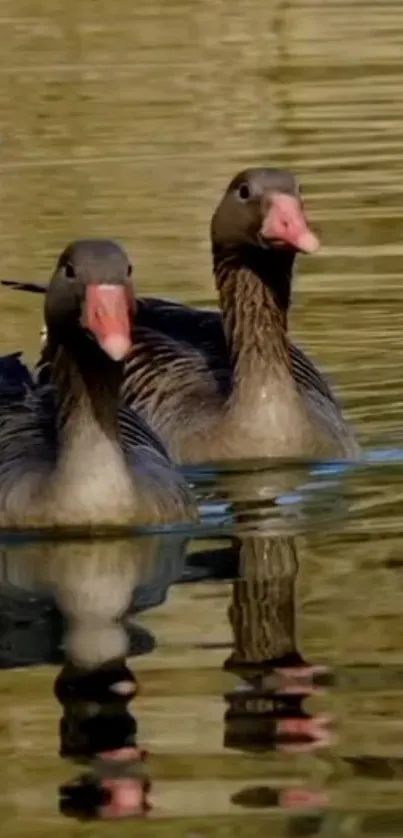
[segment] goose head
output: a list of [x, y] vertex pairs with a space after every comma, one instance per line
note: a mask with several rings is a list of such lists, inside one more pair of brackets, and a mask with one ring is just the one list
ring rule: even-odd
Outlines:
[[97, 344], [102, 351], [114, 361], [123, 361], [132, 345], [132, 322], [135, 310], [135, 300], [131, 281], [132, 267], [126, 252], [117, 244], [106, 239], [75, 241], [69, 244], [61, 254], [46, 293], [45, 308], [45, 322], [48, 335], [61, 343], [72, 343], [81, 333]]
[[298, 183], [293, 174], [285, 170], [266, 168], [253, 168], [239, 172], [229, 185], [212, 218], [211, 233], [213, 248], [226, 251], [248, 249], [267, 251], [286, 251], [293, 254], [298, 252], [313, 253], [319, 248], [319, 240], [308, 225]]

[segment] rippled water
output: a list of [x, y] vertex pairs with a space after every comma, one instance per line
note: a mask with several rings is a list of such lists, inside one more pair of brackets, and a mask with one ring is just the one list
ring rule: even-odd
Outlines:
[[[78, 700], [58, 704], [52, 690], [63, 667], [65, 654], [96, 668], [108, 654], [127, 654], [139, 691], [123, 719], [136, 718], [138, 748], [120, 770], [90, 758], [91, 786], [128, 782], [134, 814], [152, 806], [142, 823], [120, 823], [119, 833], [190, 838], [319, 835], [402, 835], [403, 542], [402, 537], [403, 464], [402, 219], [403, 171], [403, 9], [400, 0], [273, 0], [128, 3], [4, 0], [1, 7], [0, 118], [0, 277], [47, 279], [59, 249], [73, 236], [106, 235], [122, 240], [135, 258], [138, 289], [209, 305], [215, 300], [209, 260], [208, 228], [211, 212], [229, 178], [243, 166], [269, 163], [291, 166], [301, 178], [307, 209], [324, 242], [320, 254], [300, 261], [292, 318], [292, 333], [331, 378], [367, 451], [359, 466], [300, 464], [284, 467], [258, 463], [247, 474], [238, 466], [225, 475], [214, 468], [200, 475], [199, 494], [210, 525], [198, 540], [144, 538], [126, 544], [3, 546], [0, 567], [0, 749], [3, 769], [0, 787], [0, 813], [7, 835], [99, 835], [98, 822], [82, 827], [59, 812], [59, 788], [86, 771], [58, 754], [88, 749], [88, 720], [106, 712], [99, 682]], [[41, 299], [2, 289], [1, 352], [21, 346], [32, 360], [37, 354]], [[125, 612], [130, 649], [113, 620]], [[68, 740], [58, 722], [67, 717]], [[116, 824], [101, 829], [115, 835]]]

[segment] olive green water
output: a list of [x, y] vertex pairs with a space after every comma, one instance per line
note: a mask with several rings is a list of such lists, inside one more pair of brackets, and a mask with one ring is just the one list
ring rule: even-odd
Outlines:
[[[245, 165], [280, 164], [293, 168], [301, 179], [307, 210], [324, 243], [320, 254], [300, 262], [292, 318], [292, 332], [332, 379], [371, 459], [357, 470], [307, 470], [268, 477], [209, 478], [202, 492], [207, 503], [230, 499], [241, 537], [254, 536], [257, 543], [243, 540], [241, 568], [231, 564], [225, 581], [211, 580], [211, 565], [202, 581], [171, 585], [182, 573], [160, 560], [167, 600], [138, 618], [156, 640], [153, 651], [130, 660], [141, 687], [135, 706], [139, 743], [149, 750], [152, 808], [147, 821], [80, 825], [58, 813], [57, 787], [75, 771], [58, 757], [60, 709], [51, 691], [59, 666], [8, 669], [0, 674], [0, 817], [9, 836], [142, 835], [229, 838], [235, 836], [402, 835], [403, 663], [403, 303], [402, 280], [403, 252], [403, 8], [400, 0], [247, 0], [149, 0], [145, 3], [62, 0], [4, 0], [0, 12], [0, 276], [13, 279], [47, 279], [59, 249], [74, 236], [106, 235], [120, 239], [133, 255], [139, 291], [210, 304], [215, 299], [209, 264], [208, 225], [211, 211], [230, 177]], [[328, 683], [314, 687], [305, 681], [305, 746], [281, 743], [273, 717], [259, 728], [260, 749], [253, 748], [250, 728], [228, 722], [226, 696], [245, 677], [222, 670], [232, 648], [254, 664], [296, 648], [308, 663], [328, 666]], [[1, 352], [21, 346], [32, 360], [37, 351], [42, 298], [1, 289]], [[89, 553], [87, 585], [101, 609], [113, 582]], [[9, 554], [1, 578], [21, 587], [23, 600], [34, 588], [32, 571], [18, 569], [17, 553]], [[272, 535], [297, 534], [299, 569], [287, 560], [287, 546]], [[12, 660], [11, 623], [2, 618], [0, 650]], [[20, 624], [28, 636], [37, 617], [30, 615]], [[126, 583], [130, 591], [143, 578], [138, 570]], [[281, 553], [276, 561], [267, 560], [267, 544]], [[271, 479], [282, 502], [271, 505]], [[79, 590], [85, 561], [73, 575]], [[146, 587], [145, 606], [156, 603]]]

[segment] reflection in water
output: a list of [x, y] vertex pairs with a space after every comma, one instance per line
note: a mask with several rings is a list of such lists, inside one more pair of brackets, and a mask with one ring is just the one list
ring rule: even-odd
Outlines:
[[[22, 607], [24, 600], [29, 612], [25, 616], [25, 645], [30, 646], [32, 625], [36, 622], [29, 610], [47, 608], [49, 641], [37, 654], [36, 662], [56, 659], [51, 631], [57, 626], [59, 658], [65, 662], [55, 681], [54, 692], [63, 709], [60, 725], [60, 757], [87, 765], [87, 771], [60, 787], [60, 812], [81, 818], [118, 818], [146, 814], [151, 807], [147, 797], [151, 786], [146, 764], [146, 752], [137, 746], [137, 723], [128, 706], [137, 693], [137, 681], [126, 660], [128, 654], [137, 655], [153, 649], [154, 641], [148, 632], [126, 621], [139, 607], [135, 589], [140, 586], [148, 588], [148, 607], [152, 605], [157, 581], [157, 603], [165, 596], [170, 583], [178, 577], [183, 569], [185, 545], [182, 538], [149, 536], [135, 541], [123, 540], [52, 543], [29, 545], [4, 552], [2, 559], [2, 589]], [[24, 662], [32, 663], [27, 655]]]
[[[27, 545], [3, 551], [1, 591], [15, 598], [21, 610], [25, 601], [25, 647], [32, 642], [31, 627], [35, 625], [34, 609], [41, 609], [46, 641], [39, 646], [36, 635], [36, 660], [25, 657], [25, 663], [59, 660], [62, 665], [54, 684], [55, 695], [64, 710], [59, 724], [60, 757], [85, 765], [87, 770], [60, 785], [60, 812], [82, 819], [124, 817], [146, 815], [152, 809], [149, 797], [151, 782], [147, 768], [147, 754], [137, 741], [137, 723], [129, 706], [138, 689], [138, 682], [127, 662], [127, 654], [137, 656], [154, 649], [154, 637], [133, 622], [132, 615], [146, 604], [145, 594], [148, 590], [148, 608], [162, 600], [169, 586], [183, 576], [185, 544], [179, 537], [150, 536], [135, 540], [64, 542]], [[203, 563], [206, 571], [220, 576], [219, 566], [224, 555], [224, 576], [233, 577], [231, 600], [228, 613], [233, 639], [233, 650], [223, 667], [241, 678], [241, 683], [225, 693], [224, 748], [260, 754], [278, 750], [295, 751], [326, 746], [330, 741], [325, 719], [306, 711], [302, 702], [316, 690], [311, 681], [315, 670], [304, 661], [298, 649], [295, 625], [296, 546], [293, 539], [256, 537], [233, 538], [231, 547], [223, 552], [205, 549], [189, 560], [189, 570]], [[248, 786], [230, 796], [236, 806], [259, 808], [276, 805], [291, 807], [314, 806], [327, 801], [308, 788]], [[21, 648], [14, 651], [14, 665], [24, 659]], [[8, 664], [13, 665], [11, 649]], [[6, 632], [3, 625], [3, 646]]]
[[[192, 545], [184, 573], [185, 545], [179, 537], [155, 536], [132, 540], [90, 541], [21, 545], [2, 551], [0, 598], [8, 601], [8, 616], [0, 623], [0, 647], [3, 668], [53, 662], [59, 666], [52, 679], [54, 692], [60, 706], [58, 751], [64, 762], [81, 764], [81, 770], [52, 782], [53, 793], [59, 786], [59, 811], [64, 815], [82, 820], [98, 818], [162, 817], [167, 778], [160, 775], [166, 756], [159, 743], [161, 736], [173, 736], [175, 744], [167, 762], [168, 778], [181, 774], [185, 752], [180, 747], [182, 731], [192, 717], [192, 709], [180, 711], [190, 686], [164, 655], [170, 648], [168, 624], [175, 631], [175, 620], [170, 619], [163, 632], [138, 625], [136, 614], [154, 606], [173, 599], [186, 589], [197, 591], [207, 580], [230, 597], [224, 601], [230, 644], [203, 687], [203, 668], [195, 659], [182, 670], [196, 683], [192, 701], [202, 700], [201, 726], [203, 743], [209, 716], [208, 691], [218, 689], [219, 707], [217, 730], [223, 754], [229, 753], [233, 781], [226, 784], [213, 757], [212, 777], [221, 791], [221, 807], [237, 814], [282, 811], [291, 834], [305, 834], [339, 825], [348, 814], [335, 808], [334, 787], [340, 777], [350, 776], [352, 782], [401, 783], [402, 761], [390, 744], [374, 754], [365, 745], [349, 744], [353, 734], [344, 737], [342, 754], [331, 716], [323, 710], [329, 703], [329, 673], [304, 655], [297, 628], [298, 541], [288, 536], [236, 536], [223, 550], [218, 541]], [[199, 803], [205, 801], [203, 757], [192, 753], [189, 769], [198, 789]], [[151, 732], [159, 724], [152, 683], [161, 700], [163, 726], [156, 741]], [[300, 759], [319, 757], [320, 772], [303, 771]], [[359, 667], [351, 670], [351, 697], [356, 689], [363, 689]], [[207, 599], [207, 623], [215, 601], [212, 592]], [[190, 621], [198, 622], [197, 612], [194, 599]], [[176, 621], [178, 637], [186, 640], [181, 623]], [[148, 718], [144, 702], [150, 701], [154, 709]], [[170, 700], [179, 719], [179, 728], [174, 723]], [[392, 686], [398, 690], [398, 668]], [[369, 811], [361, 821], [373, 822]], [[20, 744], [22, 755], [30, 742]], [[198, 646], [191, 645], [192, 659]]]
[[[240, 576], [233, 581], [229, 616], [233, 638], [233, 651], [224, 664], [225, 669], [237, 674], [242, 681], [224, 696], [228, 707], [225, 716], [224, 744], [226, 748], [261, 754], [281, 750], [291, 753], [313, 750], [329, 746], [331, 741], [327, 717], [310, 713], [303, 707], [304, 699], [313, 695], [317, 689], [311, 680], [319, 668], [307, 665], [298, 649], [295, 620], [295, 589], [298, 566], [295, 540], [291, 538], [248, 537], [240, 541]], [[319, 790], [293, 786], [282, 788], [260, 785], [247, 787], [232, 794], [232, 801], [239, 806], [259, 809], [276, 806], [291, 808], [317, 807], [328, 804], [328, 796]]]
[[135, 697], [137, 686], [135, 677], [122, 658], [106, 659], [102, 666], [81, 668], [67, 662], [55, 682], [55, 695], [63, 707], [63, 716], [60, 723], [61, 757], [86, 764], [89, 770], [60, 787], [60, 809], [63, 814], [86, 819], [97, 817], [124, 817], [144, 814], [151, 808], [146, 798], [151, 786], [146, 767], [146, 752], [137, 746], [137, 724], [128, 707], [129, 702]]

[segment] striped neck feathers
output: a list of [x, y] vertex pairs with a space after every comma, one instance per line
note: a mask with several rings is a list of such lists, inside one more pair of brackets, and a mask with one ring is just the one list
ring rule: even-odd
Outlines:
[[52, 328], [48, 330], [47, 346], [42, 356], [43, 361], [49, 364], [49, 382], [55, 387], [57, 401], [58, 425], [60, 430], [81, 417], [94, 424], [109, 437], [118, 437], [118, 408], [120, 388], [123, 376], [123, 362], [115, 362], [102, 351], [96, 342], [78, 327], [72, 329], [68, 337], [61, 340], [52, 334]]
[[287, 317], [290, 304], [291, 286], [294, 253], [287, 250], [265, 250], [261, 248], [247, 247], [235, 250], [225, 250], [213, 247], [213, 260], [216, 283], [223, 315], [223, 324], [234, 377], [255, 373], [260, 367], [267, 375], [267, 367], [290, 370], [290, 361], [287, 334]]

